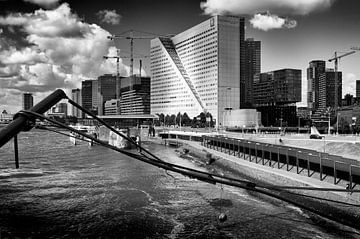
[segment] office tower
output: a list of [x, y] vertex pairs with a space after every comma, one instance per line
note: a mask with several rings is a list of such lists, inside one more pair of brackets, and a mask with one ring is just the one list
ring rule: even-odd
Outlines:
[[[82, 81], [81, 95], [82, 97], [82, 107], [86, 109], [87, 110], [91, 111], [93, 107], [92, 100], [93, 89], [92, 88], [93, 81], [91, 80], [84, 80], [86, 81]], [[83, 118], [85, 116], [84, 112], [83, 114]]]
[[253, 38], [249, 38], [245, 40], [245, 68], [244, 66], [245, 76], [244, 81], [241, 88], [240, 101], [240, 108], [251, 108], [253, 105], [253, 98], [252, 96], [254, 75], [261, 73], [261, 42], [256, 40], [255, 42]]
[[113, 99], [106, 101], [104, 104], [104, 115], [120, 115], [120, 99]]
[[278, 126], [282, 127], [286, 125], [289, 126], [297, 126], [296, 107], [295, 103], [301, 101], [301, 70], [295, 69], [283, 69], [265, 73], [256, 74], [254, 77], [253, 90], [253, 101], [256, 109], [261, 112], [261, 122], [266, 126]]
[[[81, 90], [79, 89], [72, 89], [72, 95], [71, 99], [76, 103], [80, 105], [82, 105], [81, 92]], [[79, 118], [82, 118], [82, 111], [79, 109], [72, 105], [72, 110], [71, 112], [72, 116]]]
[[99, 77], [98, 78], [98, 115], [104, 115], [104, 103], [109, 100], [114, 99], [116, 99], [116, 75], [106, 74]]
[[[331, 69], [326, 69], [326, 71], [319, 76], [319, 109], [325, 110], [326, 108], [330, 107], [332, 108], [341, 106], [342, 92], [342, 72], [337, 72], [338, 78], [337, 82], [339, 83], [336, 87], [335, 84], [335, 72]], [[338, 89], [338, 98], [337, 96], [338, 101], [336, 104], [335, 99], [335, 87], [339, 88]]]
[[23, 110], [28, 110], [33, 107], [33, 98], [32, 93], [23, 93], [23, 95], [22, 106]]
[[307, 104], [309, 109], [313, 111], [317, 110], [319, 107], [319, 78], [321, 73], [322, 75], [325, 71], [325, 61], [319, 60], [314, 60], [309, 63], [309, 67], [307, 69], [307, 79], [308, 83], [307, 98]]
[[244, 65], [245, 61], [244, 52], [244, 18], [228, 16], [215, 16], [189, 29], [170, 38], [156, 38], [151, 41], [151, 113], [154, 114], [160, 113], [167, 114], [187, 113], [191, 119], [203, 111], [210, 112], [218, 125], [223, 118], [222, 116], [226, 110], [236, 109], [240, 109], [240, 82], [244, 82]]
[[[131, 80], [131, 77], [123, 78], [121, 82], [121, 98], [120, 107], [122, 115], [137, 115], [150, 114], [150, 77], [141, 77], [133, 76]], [[130, 87], [131, 81], [132, 80], [132, 87]]]
[[359, 100], [360, 96], [360, 80], [356, 80], [356, 98], [358, 98]]

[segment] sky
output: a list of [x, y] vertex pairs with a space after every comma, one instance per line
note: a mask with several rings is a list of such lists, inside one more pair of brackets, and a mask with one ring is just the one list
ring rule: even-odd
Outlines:
[[[82, 79], [96, 79], [100, 74], [116, 74], [116, 61], [112, 59], [104, 60], [103, 55], [115, 56], [117, 47], [122, 57], [120, 69], [122, 75], [129, 75], [129, 59], [130, 45], [128, 39], [116, 39], [112, 41], [106, 37], [110, 35], [119, 35], [130, 30], [135, 30], [134, 35], [149, 38], [179, 33], [215, 15], [232, 15], [245, 17], [246, 24], [245, 37], [261, 41], [261, 71], [265, 72], [285, 68], [302, 69], [302, 101], [298, 106], [306, 106], [306, 92], [307, 88], [306, 69], [311, 60], [327, 60], [333, 57], [335, 52], [349, 52], [351, 47], [360, 47], [360, 15], [358, 11], [360, 4], [359, 0], [192, 0], [104, 0], [100, 2], [92, 0], [83, 1], [75, 0], [0, 0], [0, 112], [5, 109], [9, 112], [14, 113], [21, 109], [21, 96], [23, 92], [33, 92], [35, 104], [58, 88], [64, 89], [69, 96], [72, 88], [80, 88]], [[360, 51], [340, 59], [339, 71], [343, 71], [343, 94], [355, 94], [355, 81], [360, 79]], [[149, 58], [145, 57], [149, 55], [150, 39], [139, 39], [134, 41], [135, 58], [134, 73], [139, 74], [139, 58], [143, 61], [142, 75], [150, 75]], [[334, 68], [333, 63], [327, 62], [327, 68]]]

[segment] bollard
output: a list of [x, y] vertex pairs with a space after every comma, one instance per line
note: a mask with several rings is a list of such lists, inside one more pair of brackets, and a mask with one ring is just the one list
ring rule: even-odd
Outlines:
[[322, 154], [323, 153], [319, 152], [319, 158], [320, 172], [320, 181], [322, 181], [323, 180], [322, 175]]
[[15, 166], [17, 170], [19, 168], [19, 164], [18, 149], [18, 142], [17, 135], [18, 134], [14, 135], [14, 146], [15, 162]]

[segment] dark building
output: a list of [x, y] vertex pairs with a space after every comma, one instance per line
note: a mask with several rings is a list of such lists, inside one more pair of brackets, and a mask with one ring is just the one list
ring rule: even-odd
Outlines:
[[150, 77], [139, 77], [135, 76], [131, 77], [123, 78], [121, 82], [121, 94], [120, 109], [121, 115], [137, 115], [150, 114]]
[[23, 93], [23, 95], [22, 106], [23, 110], [27, 110], [33, 107], [33, 98], [32, 93]]
[[106, 74], [105, 75], [99, 76], [98, 79], [98, 115], [104, 115], [104, 102], [112, 99], [116, 99], [116, 75]]
[[261, 72], [261, 41], [256, 41], [252, 38], [248, 38], [244, 43], [245, 47], [245, 57], [244, 78], [244, 82], [241, 94], [241, 99], [240, 108], [252, 108], [253, 104], [254, 104], [253, 99], [253, 87], [254, 75]]
[[[329, 107], [332, 108], [336, 107], [340, 107], [342, 103], [341, 101], [342, 97], [342, 72], [337, 72], [337, 79], [338, 77], [337, 83], [338, 81], [337, 86], [336, 86], [335, 85], [335, 72], [332, 70], [326, 70], [325, 73], [320, 74], [319, 79], [319, 110], [323, 110]], [[337, 100], [338, 98], [338, 102], [335, 102], [335, 87], [338, 87], [337, 88], [338, 95]]]
[[[92, 97], [93, 92], [92, 88], [93, 82], [92, 80], [84, 80], [86, 81], [82, 81], [82, 88], [81, 92], [82, 98], [82, 107], [90, 111], [92, 111], [93, 107], [92, 99], [93, 95]], [[84, 115], [83, 116], [84, 118]]]
[[314, 60], [309, 63], [309, 67], [307, 69], [307, 79], [308, 83], [307, 98], [307, 102], [308, 108], [312, 110], [313, 111], [317, 110], [319, 107], [319, 84], [320, 78], [319, 80], [320, 75], [324, 73], [325, 71], [326, 66], [325, 65], [325, 61], [319, 60]]
[[254, 76], [253, 91], [253, 99], [255, 108], [261, 112], [261, 120], [264, 126], [297, 126], [296, 106], [295, 103], [301, 101], [301, 70], [293, 69], [282, 69], [270, 72], [257, 74]]
[[355, 97], [359, 99], [360, 97], [360, 80], [356, 80], [356, 93]]
[[[79, 89], [72, 89], [72, 95], [71, 99], [76, 103], [80, 105], [82, 105], [81, 100], [82, 102], [81, 94], [81, 90]], [[74, 106], [72, 104], [71, 115], [77, 118], [82, 118], [82, 111]]]

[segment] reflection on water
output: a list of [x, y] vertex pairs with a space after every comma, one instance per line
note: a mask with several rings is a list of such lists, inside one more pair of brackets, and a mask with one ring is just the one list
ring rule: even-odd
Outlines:
[[[12, 144], [5, 145], [0, 151], [0, 228], [2, 237], [28, 237], [67, 238], [90, 237], [126, 238], [336, 238], [352, 235], [341, 231], [331, 232], [314, 224], [301, 210], [275, 200], [267, 200], [255, 197], [243, 190], [211, 185], [151, 166], [99, 146], [90, 147], [85, 143], [75, 146], [71, 145], [67, 137], [48, 132], [34, 130], [19, 134], [20, 170], [14, 169]], [[160, 145], [145, 145], [154, 153], [171, 162], [194, 168], [199, 167], [192, 162], [179, 158], [173, 150]], [[228, 220], [222, 223], [218, 221], [218, 215], [222, 212], [227, 213]]]

